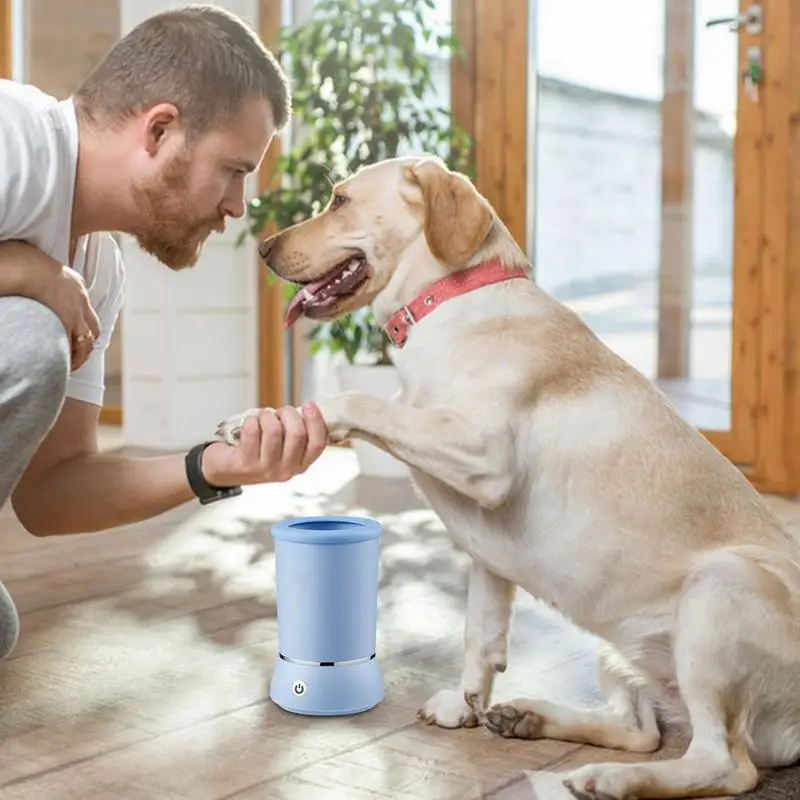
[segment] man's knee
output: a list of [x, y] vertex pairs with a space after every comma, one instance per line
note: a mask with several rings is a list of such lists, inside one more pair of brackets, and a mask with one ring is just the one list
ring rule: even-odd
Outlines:
[[58, 415], [65, 396], [70, 364], [70, 347], [65, 329], [58, 317], [48, 308], [30, 299], [18, 297], [2, 297], [0, 301], [0, 339], [4, 342], [0, 352], [0, 417], [4, 410], [24, 419], [23, 427], [35, 429], [26, 431], [26, 435], [44, 435]]
[[0, 583], [0, 661], [11, 653], [18, 641], [20, 628], [18, 613], [15, 604], [2, 583]]

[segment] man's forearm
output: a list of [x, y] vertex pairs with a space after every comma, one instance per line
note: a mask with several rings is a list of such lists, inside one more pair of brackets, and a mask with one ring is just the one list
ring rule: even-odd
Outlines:
[[135, 459], [108, 454], [84, 454], [59, 463], [38, 477], [35, 483], [18, 492], [13, 499], [14, 508], [21, 522], [31, 533], [41, 536], [96, 532], [149, 519], [195, 498], [187, 481], [183, 455]]
[[30, 245], [17, 241], [0, 241], [0, 297], [14, 295], [38, 299], [48, 278], [57, 275], [61, 265], [49, 256]]

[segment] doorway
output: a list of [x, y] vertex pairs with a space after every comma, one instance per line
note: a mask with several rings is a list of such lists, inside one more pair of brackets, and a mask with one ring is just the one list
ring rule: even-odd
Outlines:
[[[799, 476], [787, 460], [795, 423], [788, 413], [770, 414], [771, 407], [793, 408], [787, 348], [793, 325], [781, 287], [794, 269], [786, 250], [786, 217], [791, 199], [779, 184], [769, 193], [770, 175], [787, 170], [789, 109], [787, 69], [793, 11], [779, 2], [752, 3], [736, 0], [617, 0], [599, 4], [584, 0], [532, 0], [528, 12], [534, 15], [529, 51], [537, 81], [535, 109], [528, 132], [529, 156], [534, 164], [529, 196], [534, 204], [528, 242], [539, 285], [576, 311], [605, 343], [653, 381], [671, 400], [680, 413], [765, 491], [797, 491]], [[769, 230], [783, 243], [769, 251]]]

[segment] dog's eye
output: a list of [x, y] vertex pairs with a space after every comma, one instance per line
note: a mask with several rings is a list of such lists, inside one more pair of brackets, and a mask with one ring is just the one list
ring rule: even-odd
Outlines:
[[339, 194], [335, 194], [331, 201], [331, 208], [335, 209], [341, 206], [346, 202], [348, 198], [343, 195]]

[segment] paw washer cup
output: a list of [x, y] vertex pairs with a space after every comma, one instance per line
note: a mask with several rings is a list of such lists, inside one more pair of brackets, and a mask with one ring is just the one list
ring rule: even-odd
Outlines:
[[278, 652], [270, 686], [270, 697], [278, 706], [291, 713], [322, 716], [350, 715], [366, 711], [377, 705], [384, 697], [384, 685], [376, 651], [379, 561], [382, 525], [374, 519], [344, 516], [323, 516], [287, 520], [273, 526], [271, 532], [274, 540], [278, 628]]

